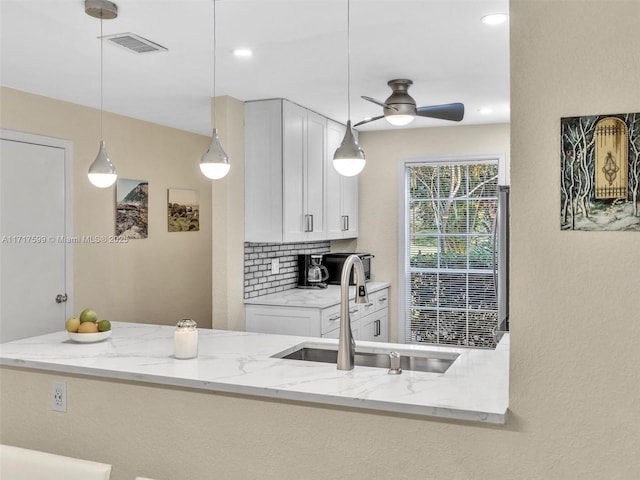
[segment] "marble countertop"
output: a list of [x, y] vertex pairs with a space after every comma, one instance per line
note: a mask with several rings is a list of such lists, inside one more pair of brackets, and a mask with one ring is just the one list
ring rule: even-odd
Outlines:
[[278, 359], [271, 356], [305, 343], [314, 346], [336, 346], [338, 340], [217, 330], [199, 329], [199, 357], [188, 360], [179, 360], [173, 357], [173, 326], [113, 322], [112, 337], [100, 343], [82, 344], [71, 342], [66, 331], [0, 344], [0, 365], [14, 367], [197, 389], [391, 412], [501, 424], [506, 422], [508, 404], [509, 336], [505, 334], [495, 350], [488, 350], [357, 342], [358, 347], [387, 352], [397, 350], [456, 352], [460, 355], [444, 374], [405, 371], [400, 375], [387, 375], [387, 369], [357, 366], [351, 371], [338, 371], [334, 364]]
[[[283, 306], [315, 308], [327, 308], [340, 303], [341, 291], [339, 285], [328, 285], [326, 289], [301, 289], [297, 288], [271, 294], [256, 297], [244, 300], [244, 304], [253, 305]], [[390, 286], [389, 282], [367, 282], [367, 289], [369, 294], [381, 290]], [[355, 299], [355, 286], [349, 286], [349, 299]]]

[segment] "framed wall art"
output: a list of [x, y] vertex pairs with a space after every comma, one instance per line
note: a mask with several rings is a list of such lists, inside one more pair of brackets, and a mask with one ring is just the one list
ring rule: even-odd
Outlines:
[[168, 189], [168, 232], [199, 231], [199, 196], [197, 190], [183, 189]]
[[143, 180], [138, 180], [118, 178], [116, 186], [116, 223], [115, 232], [116, 236], [125, 237], [131, 239], [138, 239], [147, 238], [148, 234], [148, 182]]
[[640, 231], [640, 113], [629, 113], [625, 114], [601, 115], [561, 118], [561, 230], [604, 231]]

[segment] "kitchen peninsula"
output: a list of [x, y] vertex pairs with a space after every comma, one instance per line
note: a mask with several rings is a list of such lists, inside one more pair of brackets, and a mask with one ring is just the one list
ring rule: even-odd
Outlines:
[[135, 382], [209, 392], [278, 399], [323, 405], [482, 422], [505, 424], [508, 405], [509, 337], [505, 334], [495, 350], [480, 350], [460, 348], [403, 346], [381, 343], [358, 342], [358, 346], [367, 346], [383, 353], [394, 349], [456, 353], [458, 357], [444, 374], [406, 371], [399, 375], [387, 375], [387, 369], [357, 366], [350, 372], [337, 371], [335, 364], [289, 360], [273, 357], [279, 353], [292, 351], [300, 345], [335, 346], [337, 340], [229, 331], [199, 329], [199, 354], [196, 359], [178, 360], [173, 357], [173, 337], [174, 327], [134, 323], [113, 322], [113, 336], [102, 343], [80, 344], [72, 342], [64, 331], [3, 344], [0, 353], [0, 365], [11, 370], [57, 373], [96, 380]]

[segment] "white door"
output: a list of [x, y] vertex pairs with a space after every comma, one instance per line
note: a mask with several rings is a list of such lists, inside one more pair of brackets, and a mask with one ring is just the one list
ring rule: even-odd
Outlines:
[[69, 296], [70, 276], [66, 271], [71, 264], [67, 227], [70, 221], [67, 201], [69, 148], [39, 144], [17, 139], [40, 139], [26, 134], [9, 134], [2, 132], [0, 150], [0, 343], [61, 330], [66, 318], [72, 314], [66, 310], [72, 305], [64, 298]]

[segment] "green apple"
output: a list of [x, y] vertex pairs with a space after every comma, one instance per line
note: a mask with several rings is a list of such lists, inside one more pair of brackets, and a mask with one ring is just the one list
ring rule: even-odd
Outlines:
[[101, 320], [97, 323], [98, 329], [101, 332], [103, 332], [111, 330], [111, 323], [107, 320]]
[[81, 313], [79, 317], [79, 319], [81, 323], [88, 322], [96, 323], [98, 319], [98, 316], [96, 312], [90, 308], [85, 308]]

